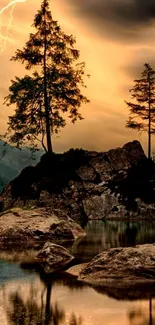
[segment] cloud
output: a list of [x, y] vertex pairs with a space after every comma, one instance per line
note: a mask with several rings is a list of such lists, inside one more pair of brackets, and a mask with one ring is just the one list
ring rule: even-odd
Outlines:
[[134, 61], [123, 66], [121, 68], [127, 76], [131, 77], [133, 79], [137, 79], [141, 78], [141, 74], [144, 69], [144, 64], [148, 62], [155, 71], [155, 52], [153, 49], [149, 49], [141, 48], [139, 49], [134, 51]]
[[78, 14], [81, 18], [85, 17], [90, 24], [92, 28], [97, 29], [98, 32], [102, 34], [109, 34], [113, 38], [119, 38], [124, 40], [128, 39], [134, 39], [141, 36], [144, 36], [144, 31], [145, 33], [147, 27], [151, 26], [155, 18], [155, 0], [92, 0], [73, 0], [68, 0]]

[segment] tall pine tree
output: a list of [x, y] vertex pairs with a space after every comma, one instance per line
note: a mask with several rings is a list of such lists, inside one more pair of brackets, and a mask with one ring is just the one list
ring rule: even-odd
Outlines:
[[[9, 117], [7, 136], [10, 142], [20, 146], [28, 142], [34, 145], [35, 141], [39, 138], [43, 146], [48, 152], [52, 152], [52, 133], [57, 133], [61, 127], [65, 127], [67, 115], [73, 123], [78, 119], [82, 119], [79, 109], [82, 103], [89, 103], [88, 98], [81, 93], [81, 87], [86, 87], [83, 80], [85, 74], [84, 70], [85, 66], [84, 62], [80, 63], [76, 63], [80, 54], [78, 50], [74, 48], [76, 41], [73, 35], [67, 36], [61, 29], [57, 21], [53, 20], [49, 6], [49, 0], [42, 0], [41, 8], [37, 13], [34, 19], [33, 27], [35, 28], [35, 33], [31, 33], [28, 41], [22, 50], [17, 50], [14, 57], [12, 57], [12, 61], [19, 61], [26, 66], [26, 70], [32, 70], [31, 75], [27, 75], [22, 78], [17, 78], [13, 80], [9, 89], [9, 94], [5, 99], [5, 103], [9, 106], [15, 103], [16, 107], [14, 115]], [[43, 140], [46, 135], [46, 146]]]
[[148, 133], [148, 158], [151, 159], [151, 134], [155, 134], [155, 72], [150, 65], [151, 64], [144, 64], [144, 69], [142, 73], [141, 74], [141, 79], [138, 79], [134, 80], [134, 84], [133, 88], [129, 90], [133, 99], [134, 99], [134, 102], [131, 102], [125, 101], [127, 105], [130, 109], [130, 114], [125, 127], [137, 130], [140, 132], [144, 132], [143, 131]]

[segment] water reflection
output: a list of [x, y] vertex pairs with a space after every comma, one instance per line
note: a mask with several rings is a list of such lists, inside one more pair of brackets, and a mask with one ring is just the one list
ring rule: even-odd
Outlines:
[[[48, 277], [41, 273], [22, 273], [22, 270], [15, 264], [8, 264], [3, 261], [0, 265], [0, 301], [0, 324], [11, 325], [114, 325], [155, 325], [155, 286], [149, 285], [145, 285], [138, 288], [120, 288], [119, 284], [110, 288], [93, 288], [78, 281], [76, 277], [65, 272], [56, 277]], [[95, 221], [90, 221], [86, 227], [87, 233], [86, 237], [76, 241], [71, 248], [72, 254], [83, 261], [87, 261], [100, 252], [111, 247], [128, 246], [139, 244], [155, 242], [155, 222], [147, 222], [141, 221], [137, 222]], [[2, 315], [4, 311], [7, 318], [3, 320]]]
[[71, 250], [73, 255], [80, 259], [84, 262], [88, 261], [96, 255], [101, 252], [110, 248], [115, 247], [134, 246], [138, 244], [151, 243], [155, 242], [155, 221], [145, 221], [131, 222], [125, 221], [127, 222], [119, 221], [97, 221], [93, 220], [89, 221], [85, 229], [87, 233], [86, 237], [76, 241], [73, 245]]
[[50, 296], [48, 296], [50, 293], [50, 287], [48, 292], [47, 290], [47, 298], [45, 306], [44, 305], [42, 297], [41, 298], [41, 304], [42, 305], [38, 306], [38, 300], [37, 303], [32, 292], [27, 301], [26, 300], [26, 303], [18, 291], [10, 295], [10, 305], [7, 309], [7, 315], [9, 322], [10, 325], [58, 325], [62, 323], [64, 321], [65, 317], [65, 313], [63, 309], [57, 304], [51, 307], [50, 304]]
[[76, 277], [65, 272], [56, 277], [45, 276], [45, 274], [35, 275], [35, 279], [29, 278], [25, 281], [21, 280], [18, 283], [15, 279], [13, 283], [4, 284], [3, 292], [4, 292], [2, 299], [2, 286], [0, 292], [0, 297], [3, 302], [3, 308], [8, 321], [1, 322], [2, 312], [0, 303], [0, 323], [7, 325], [102, 325], [155, 325], [155, 301], [153, 297], [155, 297], [155, 289], [152, 285], [134, 288], [120, 288], [120, 286], [109, 288], [93, 288], [78, 281]]
[[103, 294], [107, 294], [108, 296], [122, 301], [122, 302], [128, 300], [132, 300], [135, 302], [137, 300], [142, 300], [143, 306], [144, 307], [140, 307], [136, 308], [136, 303], [133, 308], [128, 311], [127, 313], [129, 320], [130, 325], [155, 325], [155, 306], [154, 302], [153, 297], [155, 297], [155, 285], [149, 284], [150, 285], [143, 284], [135, 286], [128, 286], [122, 287], [116, 286], [115, 288], [113, 287], [96, 287], [95, 290]]
[[81, 316], [77, 317], [76, 316], [73, 312], [70, 318], [69, 325], [82, 325], [83, 321], [82, 322], [82, 317]]
[[129, 319], [131, 325], [155, 325], [155, 315], [153, 314], [155, 311], [155, 305], [153, 305], [152, 298], [149, 299], [148, 308], [148, 313], [145, 313], [143, 309], [139, 308], [134, 310], [134, 309], [129, 311], [128, 315]]
[[[6, 304], [5, 300], [5, 308], [9, 325], [55, 325], [66, 324], [66, 313], [64, 308], [62, 308], [60, 304], [56, 302], [52, 302], [52, 289], [55, 283], [67, 286], [72, 290], [81, 290], [85, 285], [76, 280], [76, 277], [64, 273], [59, 277], [52, 278], [48, 277], [43, 274], [40, 274], [40, 278], [44, 286], [41, 292], [37, 290], [33, 282], [31, 285], [31, 289], [27, 298], [25, 299], [22, 292], [18, 290], [10, 293]], [[68, 325], [82, 325], [83, 321], [81, 316], [77, 316], [72, 312], [67, 322]]]

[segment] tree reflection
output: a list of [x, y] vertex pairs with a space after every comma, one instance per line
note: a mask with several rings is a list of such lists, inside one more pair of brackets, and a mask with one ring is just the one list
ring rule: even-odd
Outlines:
[[52, 307], [50, 303], [51, 295], [51, 286], [48, 286], [46, 296], [46, 301], [44, 306], [43, 296], [42, 292], [41, 298], [41, 302], [40, 306], [36, 301], [36, 298], [38, 302], [38, 299], [32, 289], [29, 298], [25, 301], [19, 292], [12, 293], [10, 296], [9, 300], [10, 304], [7, 308], [7, 315], [9, 322], [10, 325], [60, 325], [65, 319], [65, 313], [63, 309], [59, 307], [60, 306], [56, 303]]
[[53, 284], [57, 283], [65, 285], [72, 290], [79, 290], [85, 286], [73, 276], [64, 274], [59, 277], [51, 278], [40, 274], [41, 281], [44, 283], [44, 288], [41, 294], [35, 289], [33, 283], [27, 299], [23, 296], [22, 292], [17, 291], [10, 294], [8, 303], [5, 303], [5, 307], [9, 324], [10, 325], [58, 325], [62, 324], [75, 325], [82, 325], [82, 318], [79, 316], [78, 318], [73, 312], [66, 323], [66, 317], [64, 309], [60, 307], [58, 303], [53, 304], [51, 303], [52, 289]]
[[142, 309], [132, 310], [130, 311], [128, 315], [130, 322], [131, 325], [155, 325], [155, 318], [153, 316], [152, 299], [151, 297], [149, 300], [148, 312], [146, 311], [145, 313]]
[[73, 312], [70, 318], [69, 325], [82, 325], [82, 319], [79, 315], [79, 317], [76, 317], [76, 316]]
[[133, 221], [117, 221], [111, 220], [113, 221], [108, 220], [102, 221], [90, 220], [87, 224], [85, 230], [87, 235], [74, 242], [71, 251], [74, 256], [79, 259], [83, 262], [88, 262], [96, 255], [110, 248], [115, 247], [120, 247], [133, 246], [146, 243], [153, 243], [155, 236], [155, 231], [154, 222], [150, 221], [137, 221], [139, 222]]

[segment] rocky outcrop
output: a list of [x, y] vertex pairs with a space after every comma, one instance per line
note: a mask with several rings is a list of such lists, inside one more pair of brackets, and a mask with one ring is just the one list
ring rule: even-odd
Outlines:
[[71, 263], [74, 259], [74, 257], [70, 254], [68, 250], [63, 247], [59, 245], [48, 242], [47, 242], [38, 254], [36, 258], [36, 260], [41, 266], [45, 272], [46, 273], [53, 273], [64, 270], [67, 266], [70, 267]]
[[49, 209], [42, 208], [34, 209], [29, 209], [29, 210], [17, 208], [13, 208], [5, 212], [0, 215], [0, 245], [8, 245], [12, 243], [16, 244], [16, 243], [31, 247], [41, 242], [46, 242], [47, 240], [51, 240], [55, 242], [59, 241], [72, 240], [85, 235], [85, 233], [83, 229], [63, 212], [59, 210], [52, 211]]
[[116, 287], [127, 286], [131, 286], [137, 284], [155, 283], [155, 244], [146, 244], [144, 245], [140, 245], [135, 247], [115, 248], [110, 249], [96, 256], [80, 274], [79, 279], [93, 285], [102, 286], [112, 286]]
[[24, 169], [19, 176], [7, 185], [0, 198], [0, 207], [4, 210], [14, 206], [24, 206], [29, 207], [33, 206], [40, 207], [49, 207], [54, 210], [59, 208], [61, 210], [83, 226], [88, 219], [119, 218], [129, 218], [142, 217], [147, 218], [149, 209], [151, 218], [154, 210], [155, 196], [155, 167], [154, 163], [148, 161], [140, 144], [137, 140], [125, 145], [121, 148], [117, 148], [106, 152], [93, 152], [85, 151], [81, 149], [71, 150], [63, 154], [45, 154], [41, 159], [40, 163], [34, 167], [30, 166]]

